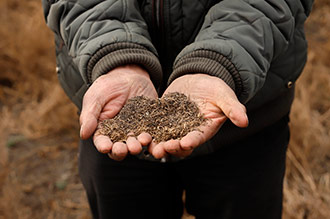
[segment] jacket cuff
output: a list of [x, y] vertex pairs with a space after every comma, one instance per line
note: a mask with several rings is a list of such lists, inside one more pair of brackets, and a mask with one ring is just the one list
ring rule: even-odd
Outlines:
[[145, 68], [148, 72], [150, 76], [151, 80], [156, 88], [159, 86], [162, 79], [162, 69], [159, 61], [157, 57], [151, 52], [144, 47], [133, 43], [122, 42], [108, 45], [97, 51], [91, 58], [88, 63], [87, 70], [87, 78], [89, 84], [93, 83], [98, 77], [109, 72], [111, 70], [117, 67], [129, 64], [137, 64]]
[[242, 89], [242, 81], [238, 72], [234, 65], [226, 57], [219, 53], [208, 50], [197, 50], [187, 54], [175, 61], [173, 69], [173, 72], [169, 78], [168, 83], [169, 84], [177, 78], [186, 74], [203, 73], [207, 74], [221, 78], [224, 82], [234, 90], [237, 96], [241, 95]]

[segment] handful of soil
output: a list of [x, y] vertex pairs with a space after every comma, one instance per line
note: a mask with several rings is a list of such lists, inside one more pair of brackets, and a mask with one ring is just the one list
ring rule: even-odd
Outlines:
[[166, 141], [172, 139], [180, 139], [193, 130], [199, 130], [196, 128], [206, 123], [206, 120], [200, 112], [196, 103], [191, 101], [186, 95], [176, 92], [170, 93], [161, 98], [155, 99], [151, 99], [143, 96], [139, 96], [129, 99], [118, 114], [112, 119], [103, 120], [100, 125], [101, 129], [100, 130], [101, 134], [109, 136], [112, 142], [126, 141], [127, 137], [132, 135], [137, 136], [143, 132], [146, 132], [150, 134], [155, 142]]

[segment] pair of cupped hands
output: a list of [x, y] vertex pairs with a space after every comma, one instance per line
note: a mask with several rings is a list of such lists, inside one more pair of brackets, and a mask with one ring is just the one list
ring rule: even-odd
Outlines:
[[152, 136], [147, 133], [141, 133], [138, 137], [129, 136], [125, 142], [112, 142], [108, 136], [101, 135], [98, 129], [98, 123], [105, 119], [113, 118], [121, 109], [129, 98], [137, 96], [145, 96], [151, 98], [158, 98], [157, 92], [153, 85], [147, 72], [142, 68], [137, 65], [126, 65], [112, 70], [108, 73], [97, 78], [84, 95], [82, 109], [80, 117], [80, 135], [82, 139], [89, 139], [93, 134], [93, 142], [98, 151], [102, 153], [107, 154], [113, 159], [118, 161], [122, 160], [129, 154], [136, 155], [140, 153], [143, 146], [147, 146], [149, 151], [156, 159], [160, 159], [170, 154], [179, 157], [185, 157], [191, 154], [194, 149], [208, 140], [218, 131], [228, 117], [234, 125], [245, 128], [248, 124], [248, 120], [245, 107], [238, 100], [233, 90], [223, 81], [219, 78], [205, 74], [190, 74], [182, 76], [174, 80], [168, 87], [164, 93], [179, 92], [186, 95], [199, 106], [201, 112], [208, 121], [206, 125], [199, 127], [199, 131], [192, 131], [182, 138], [157, 143], [152, 140]]

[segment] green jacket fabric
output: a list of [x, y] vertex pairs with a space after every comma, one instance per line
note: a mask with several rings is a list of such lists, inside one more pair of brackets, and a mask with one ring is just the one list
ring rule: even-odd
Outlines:
[[179, 0], [175, 1], [165, 0], [95, 0], [91, 1], [79, 0], [43, 0], [44, 13], [48, 25], [55, 34], [57, 64], [59, 81], [67, 94], [80, 109], [83, 95], [96, 78], [118, 66], [134, 63], [142, 66], [149, 72], [152, 82], [161, 94], [171, 82], [182, 75], [194, 73], [204, 73], [221, 78], [234, 90], [239, 100], [247, 107], [250, 124], [247, 129], [240, 129], [227, 122], [213, 139], [197, 149], [194, 154], [210, 153], [218, 147], [248, 136], [275, 122], [289, 113], [294, 94], [294, 84], [306, 63], [307, 47], [304, 32], [304, 23], [311, 10], [313, 0]]

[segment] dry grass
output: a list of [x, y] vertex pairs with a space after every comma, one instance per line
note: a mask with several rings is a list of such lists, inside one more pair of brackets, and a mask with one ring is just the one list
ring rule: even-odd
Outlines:
[[[55, 61], [53, 39], [52, 35], [45, 25], [39, 0], [30, 1], [6, 0], [0, 2], [0, 19], [1, 23], [0, 36], [0, 152], [0, 218], [83, 218], [89, 214], [85, 196], [82, 191], [82, 187], [78, 180], [76, 158], [77, 148], [76, 143], [78, 137], [77, 133], [78, 127], [76, 110], [65, 95], [57, 82], [55, 70]], [[63, 188], [58, 188], [57, 183], [68, 184]]]
[[[0, 5], [0, 118], [0, 218], [89, 218], [88, 208], [82, 187], [78, 180], [76, 158], [76, 146], [78, 125], [76, 111], [72, 104], [65, 96], [56, 80], [54, 53], [52, 35], [45, 25], [42, 15], [40, 1], [36, 0], [27, 1], [9, 0], [1, 0]], [[326, 0], [317, 0], [313, 12], [306, 26], [310, 46], [308, 62], [303, 74], [298, 83], [296, 97], [291, 116], [291, 124], [292, 136], [288, 152], [287, 167], [285, 182], [284, 218], [291, 219], [321, 219], [330, 217], [330, 104], [330, 29], [326, 28], [330, 21], [330, 2]]]
[[325, 27], [330, 23], [330, 2], [325, 0], [319, 0], [314, 5], [313, 12], [306, 25], [307, 34], [309, 43], [309, 53], [308, 62], [302, 76], [299, 80], [297, 89], [296, 96], [291, 115], [291, 132], [292, 136], [287, 158], [287, 169], [284, 192], [285, 196], [284, 207], [284, 215], [288, 218], [330, 218], [330, 114], [330, 39], [330, 29]]
[[1, 74], [0, 78], [1, 82], [0, 99], [2, 106], [1, 110], [11, 112], [9, 116], [13, 116], [11, 128], [18, 128], [21, 133], [31, 138], [40, 137], [51, 132], [55, 132], [76, 126], [76, 121], [66, 119], [75, 114], [75, 110], [65, 96], [59, 85], [56, 81], [54, 48], [52, 35], [46, 27], [42, 15], [39, 1], [29, 1], [23, 4], [19, 1], [3, 1], [0, 3], [2, 27], [0, 33], [1, 40], [0, 45], [0, 64]]

